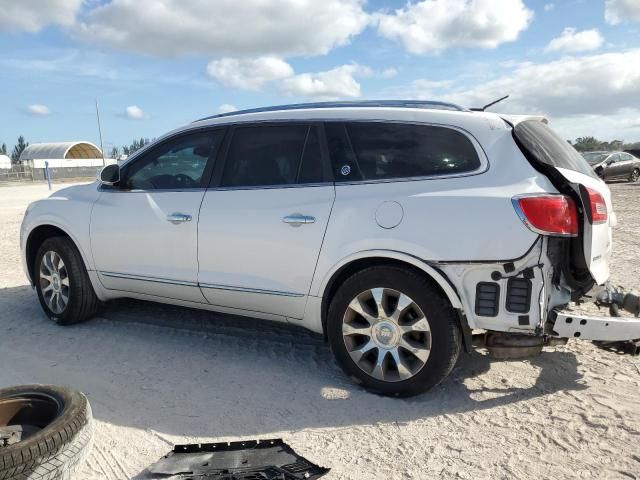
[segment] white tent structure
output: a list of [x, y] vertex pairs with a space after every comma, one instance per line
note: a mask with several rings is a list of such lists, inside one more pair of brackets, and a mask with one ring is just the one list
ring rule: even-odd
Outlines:
[[1, 169], [7, 170], [12, 168], [11, 160], [8, 156], [0, 154], [0, 169]]
[[20, 156], [20, 161], [24, 164], [28, 164], [33, 168], [45, 168], [45, 161], [48, 162], [49, 168], [92, 167], [97, 167], [103, 165], [102, 153], [98, 147], [90, 142], [80, 141], [73, 142], [39, 143], [30, 145], [25, 148]]

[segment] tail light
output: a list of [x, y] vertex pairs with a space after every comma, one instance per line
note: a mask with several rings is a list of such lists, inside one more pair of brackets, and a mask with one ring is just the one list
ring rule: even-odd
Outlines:
[[590, 209], [590, 219], [592, 224], [598, 224], [605, 223], [608, 219], [608, 213], [606, 203], [603, 196], [596, 190], [591, 188], [586, 188], [589, 197]]
[[574, 202], [570, 197], [563, 195], [541, 194], [532, 194], [512, 198], [512, 202], [516, 211], [524, 223], [533, 231], [544, 235], [559, 236], [577, 236], [578, 230], [577, 210]]

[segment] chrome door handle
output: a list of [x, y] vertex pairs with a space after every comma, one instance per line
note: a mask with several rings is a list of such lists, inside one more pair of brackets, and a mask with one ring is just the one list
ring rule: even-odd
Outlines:
[[173, 224], [177, 224], [185, 222], [189, 222], [192, 220], [192, 216], [190, 215], [179, 213], [174, 213], [167, 216], [167, 220]]
[[292, 214], [284, 217], [283, 222], [288, 224], [294, 227], [298, 227], [304, 224], [310, 224], [315, 223], [316, 219], [314, 218], [316, 217], [299, 214], [295, 213], [297, 214]]

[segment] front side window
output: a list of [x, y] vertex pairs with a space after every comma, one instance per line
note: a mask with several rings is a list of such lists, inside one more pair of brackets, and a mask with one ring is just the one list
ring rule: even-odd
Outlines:
[[223, 135], [223, 131], [208, 131], [183, 135], [169, 140], [150, 150], [127, 166], [123, 176], [123, 188], [128, 189], [159, 190], [172, 189], [197, 188], [201, 187], [202, 178], [208, 161], [214, 150], [221, 141]]
[[336, 181], [371, 180], [395, 179], [455, 174], [474, 171], [479, 168], [481, 164], [477, 151], [465, 134], [454, 129], [436, 126], [411, 124], [367, 122], [354, 122], [341, 125], [326, 124], [327, 139]]
[[322, 181], [322, 169], [320, 145], [316, 126], [291, 124], [293, 125], [266, 125], [238, 127], [234, 131], [227, 155], [221, 186], [231, 187], [276, 186], [318, 182]]

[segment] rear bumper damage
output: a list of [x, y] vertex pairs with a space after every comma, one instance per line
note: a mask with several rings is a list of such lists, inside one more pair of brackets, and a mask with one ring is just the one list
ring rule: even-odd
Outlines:
[[[640, 352], [640, 297], [634, 293], [626, 292], [622, 289], [608, 284], [596, 295], [596, 305], [609, 307], [610, 316], [588, 315], [569, 311], [555, 310], [551, 312], [549, 319], [552, 324], [549, 334], [551, 337], [564, 338], [576, 338], [593, 341], [604, 347], [636, 355]], [[617, 312], [621, 309], [633, 314], [637, 318], [627, 317], [619, 317]]]
[[636, 318], [629, 318], [605, 316], [589, 316], [568, 312], [558, 311], [552, 329], [551, 336], [562, 338], [578, 338], [586, 340], [616, 342], [621, 341], [631, 341], [640, 339], [640, 319]]

